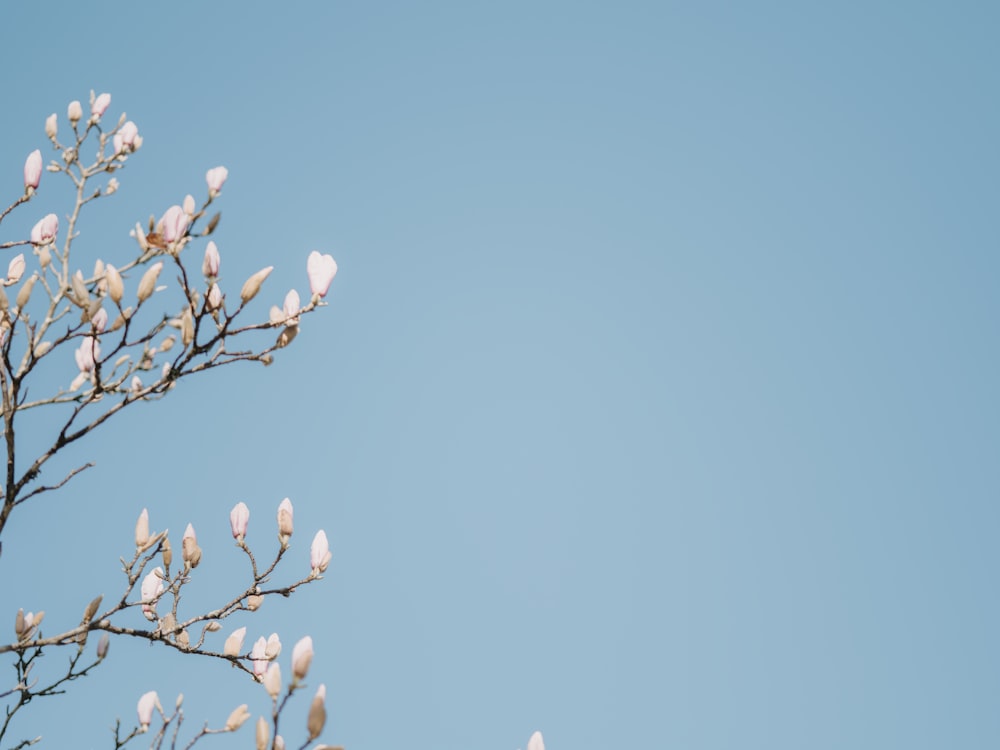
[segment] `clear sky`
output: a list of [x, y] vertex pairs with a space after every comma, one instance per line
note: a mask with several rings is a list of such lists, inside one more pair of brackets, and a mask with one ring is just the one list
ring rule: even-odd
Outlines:
[[[7, 200], [19, 195], [24, 156], [44, 144], [44, 117], [97, 89], [136, 122], [146, 142], [121, 176], [122, 190], [84, 222], [78, 252], [108, 260], [133, 253], [128, 227], [201, 189], [206, 168], [229, 167], [217, 240], [230, 285], [273, 263], [267, 305], [305, 283], [305, 257], [313, 248], [333, 254], [341, 266], [329, 302], [271, 368], [248, 367], [181, 384], [168, 400], [126, 414], [67, 458], [99, 462], [61, 493], [24, 510], [5, 539], [0, 575], [4, 624], [21, 605], [72, 625], [93, 594], [115, 595], [137, 512], [149, 506], [155, 528], [199, 529], [206, 601], [237, 562], [226, 515], [238, 499], [251, 506], [251, 538], [272, 545], [274, 508], [287, 495], [297, 506], [293, 558], [305, 570], [312, 529], [326, 528], [335, 555], [325, 582], [246, 621], [253, 636], [278, 630], [287, 647], [309, 632], [317, 643], [312, 680], [328, 684], [328, 741], [356, 750], [411, 748], [514, 750], [541, 728], [549, 750], [624, 748], [991, 748], [1000, 745], [1000, 613], [996, 593], [1000, 520], [1000, 401], [998, 397], [1000, 132], [1000, 6], [986, 2], [426, 2], [234, 3], [15, 3], [4, 9], [0, 29], [4, 93], [0, 182]], [[115, 715], [131, 724], [140, 692], [186, 693], [188, 728], [221, 723], [237, 703], [264, 710], [265, 692], [225, 668], [159, 655], [159, 649], [114, 643], [108, 664], [66, 696], [33, 706], [21, 736], [47, 735], [50, 746], [104, 747]], [[57, 187], [3, 226], [3, 240], [59, 207]], [[204, 746], [250, 747], [251, 728]]]

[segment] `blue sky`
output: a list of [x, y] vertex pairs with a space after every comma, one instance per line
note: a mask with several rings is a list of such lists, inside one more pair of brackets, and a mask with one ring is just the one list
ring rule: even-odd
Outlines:
[[[199, 529], [206, 601], [237, 564], [225, 516], [239, 499], [251, 506], [251, 531], [270, 544], [274, 510], [285, 495], [297, 506], [293, 552], [304, 562], [312, 529], [325, 527], [335, 554], [325, 582], [244, 622], [257, 635], [278, 630], [287, 647], [309, 632], [317, 644], [312, 680], [327, 682], [330, 719], [324, 740], [359, 750], [395, 747], [514, 749], [540, 728], [550, 750], [619, 747], [705, 748], [994, 747], [1000, 739], [1000, 614], [993, 591], [998, 561], [998, 202], [997, 7], [989, 3], [436, 2], [30, 6], [6, 9], [0, 35], [6, 102], [0, 169], [9, 199], [19, 194], [22, 159], [44, 144], [43, 119], [94, 88], [137, 123], [146, 143], [121, 176], [122, 190], [84, 222], [79, 252], [110, 259], [133, 252], [127, 228], [201, 188], [206, 168], [228, 166], [218, 243], [230, 285], [273, 263], [266, 289], [277, 303], [291, 285], [304, 290], [307, 252], [331, 252], [341, 267], [326, 311], [310, 318], [274, 367], [234, 369], [179, 386], [168, 401], [131, 411], [66, 458], [99, 462], [63, 492], [26, 509], [5, 537], [0, 569], [8, 618], [21, 606], [73, 624], [93, 594], [117, 592], [117, 556], [128, 553], [135, 516], [149, 506], [155, 528]], [[23, 734], [100, 748], [115, 715], [130, 722], [140, 693], [186, 694], [188, 727], [221, 723], [237, 703], [264, 710], [264, 691], [222, 668], [164, 657], [150, 647], [114, 643], [108, 664], [68, 696], [35, 706]], [[38, 200], [3, 225], [3, 240], [59, 207], [60, 189], [46, 177]], [[247, 729], [212, 746], [247, 747]], [[41, 423], [21, 433], [29, 444], [46, 436]]]

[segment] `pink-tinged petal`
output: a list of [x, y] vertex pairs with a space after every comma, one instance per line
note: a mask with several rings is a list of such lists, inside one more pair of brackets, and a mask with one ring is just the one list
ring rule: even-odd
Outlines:
[[16, 284], [22, 277], [26, 267], [24, 255], [22, 253], [13, 258], [9, 263], [7, 274], [7, 284]]
[[318, 530], [311, 545], [310, 556], [310, 562], [313, 573], [321, 573], [326, 570], [331, 559], [331, 554], [326, 534], [323, 530]]
[[247, 505], [243, 502], [239, 502], [234, 507], [230, 514], [231, 529], [234, 538], [238, 540], [245, 538], [247, 531], [250, 514]]
[[96, 118], [100, 118], [104, 114], [111, 102], [111, 95], [107, 93], [101, 93], [95, 100], [91, 106], [92, 115]]
[[527, 746], [527, 750], [544, 750], [544, 744], [541, 732], [536, 730], [531, 736]]
[[172, 205], [164, 214], [157, 225], [164, 240], [168, 243], [174, 242], [182, 238], [187, 231], [190, 219], [181, 206], [177, 205]]
[[314, 653], [313, 646], [313, 642], [310, 636], [306, 636], [296, 643], [293, 649], [292, 656], [292, 668], [294, 680], [297, 681], [303, 680], [307, 675]]
[[34, 189], [38, 188], [42, 171], [42, 158], [40, 150], [36, 150], [30, 153], [26, 160], [24, 167], [24, 184], [26, 189]]
[[137, 704], [137, 713], [141, 731], [146, 732], [152, 720], [153, 712], [159, 703], [158, 695], [155, 691], [151, 691], [142, 695]]
[[307, 264], [307, 271], [311, 291], [314, 296], [324, 297], [327, 293], [332, 282], [336, 275], [338, 267], [331, 255], [323, 255], [316, 251], [312, 251], [308, 257]]
[[209, 170], [206, 174], [206, 180], [210, 195], [214, 197], [219, 193], [228, 176], [228, 171], [223, 165]]
[[205, 277], [213, 278], [219, 275], [221, 260], [218, 249], [214, 241], [209, 241], [206, 247], [202, 270]]

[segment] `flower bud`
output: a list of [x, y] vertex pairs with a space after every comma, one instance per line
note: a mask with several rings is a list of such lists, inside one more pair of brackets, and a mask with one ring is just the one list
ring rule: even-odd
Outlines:
[[209, 170], [206, 174], [206, 180], [210, 197], [214, 198], [218, 195], [222, 187], [228, 176], [228, 170], [224, 167], [220, 166]]
[[293, 649], [292, 656], [293, 683], [297, 683], [305, 678], [308, 672], [309, 667], [314, 654], [312, 640], [310, 636], [306, 636], [296, 643]]
[[315, 740], [321, 733], [325, 725], [326, 719], [325, 701], [326, 693], [325, 684], [321, 684], [319, 687], [310, 707], [307, 720], [307, 728], [309, 740]]
[[249, 510], [244, 502], [240, 502], [235, 505], [230, 514], [231, 529], [234, 538], [239, 542], [243, 542], [247, 531], [249, 516]]
[[220, 630], [222, 626], [218, 621], [209, 621], [206, 625], [206, 631], [211, 632], [216, 632]]
[[269, 666], [263, 678], [262, 682], [267, 692], [271, 695], [272, 699], [276, 699], [281, 690], [281, 678], [280, 667], [277, 662], [273, 662]]
[[544, 750], [544, 744], [541, 732], [536, 730], [531, 736], [527, 746], [527, 750]]
[[189, 217], [193, 215], [196, 207], [195, 200], [192, 195], [188, 194], [185, 197], [182, 203], [182, 207], [185, 214]]
[[325, 572], [332, 557], [325, 532], [322, 530], [318, 530], [311, 545], [311, 553], [310, 557], [311, 567], [313, 575]]
[[258, 718], [256, 726], [256, 750], [268, 750], [268, 745], [270, 737], [270, 733], [269, 726], [265, 718], [262, 716]]
[[33, 227], [30, 234], [30, 239], [33, 244], [38, 245], [42, 245], [54, 241], [58, 231], [58, 217], [54, 214], [50, 213], [37, 222]]
[[267, 640], [265, 650], [265, 655], [267, 659], [272, 660], [276, 659], [279, 654], [280, 656], [281, 648], [281, 644], [280, 639], [277, 633], [272, 633]]
[[23, 253], [13, 258], [9, 263], [7, 273], [7, 285], [15, 284], [22, 278], [26, 265]]
[[247, 609], [250, 611], [255, 611], [260, 608], [263, 602], [264, 598], [262, 595], [254, 594], [247, 597]]
[[250, 717], [247, 704], [242, 704], [232, 711], [227, 720], [225, 726], [226, 731], [235, 731], [241, 727]]
[[253, 668], [255, 676], [259, 679], [264, 676], [269, 664], [266, 654], [267, 641], [264, 637], [260, 637], [254, 644], [250, 654], [250, 657], [253, 663]]
[[274, 741], [273, 750], [285, 750], [285, 741], [281, 735], [275, 735]]
[[157, 227], [165, 242], [170, 243], [180, 240], [186, 234], [190, 219], [181, 207], [177, 205], [172, 205], [165, 213], [158, 224]]
[[214, 278], [218, 276], [221, 262], [220, 256], [215, 241], [209, 241], [206, 247], [202, 269], [203, 275], [207, 278]]
[[285, 323], [289, 326], [297, 326], [299, 321], [297, 316], [300, 310], [300, 297], [295, 289], [289, 291], [285, 298], [282, 311], [285, 317]]
[[239, 656], [242, 650], [247, 627], [241, 627], [233, 632], [226, 640], [224, 645], [223, 654], [232, 657]]
[[70, 102], [67, 109], [67, 115], [72, 124], [76, 125], [82, 117], [82, 107], [80, 102], [76, 100]]
[[138, 135], [137, 126], [131, 121], [125, 122], [114, 136], [113, 140], [114, 150], [116, 154], [123, 154], [137, 150], [141, 144], [141, 139]]
[[114, 266], [108, 264], [105, 268], [105, 279], [108, 295], [118, 306], [122, 299], [124, 291], [123, 282], [120, 274]]
[[309, 279], [311, 292], [314, 298], [319, 297], [325, 297], [338, 269], [335, 260], [329, 255], [322, 255], [316, 251], [312, 251], [308, 257], [307, 264], [307, 274]]
[[148, 514], [148, 510], [144, 508], [138, 518], [135, 528], [135, 540], [137, 549], [141, 551], [145, 549], [149, 541], [150, 534]]
[[169, 538], [165, 536], [162, 541], [161, 548], [161, 555], [165, 569], [169, 569], [172, 563], [172, 549]]
[[75, 357], [80, 373], [90, 373], [94, 371], [97, 362], [100, 356], [100, 347], [95, 337], [91, 336], [85, 336], [81, 342], [79, 347], [75, 352]]
[[45, 125], [45, 131], [46, 135], [50, 140], [54, 140], [56, 138], [58, 131], [58, 122], [56, 113], [52, 113], [46, 120]]
[[292, 504], [289, 498], [285, 498], [279, 505], [277, 516], [279, 536], [279, 540], [283, 549], [287, 548], [289, 539], [293, 533], [293, 516], [294, 512]]
[[27, 304], [29, 300], [37, 277], [36, 274], [32, 274], [25, 282], [19, 290], [15, 300], [15, 304], [19, 310], [23, 309]]
[[81, 271], [77, 270], [70, 279], [73, 299], [80, 307], [85, 308], [89, 305], [90, 298], [89, 293], [82, 275]]
[[163, 262], [157, 262], [150, 266], [143, 275], [140, 281], [137, 293], [138, 301], [141, 303], [150, 297], [154, 291], [158, 276], [163, 266]]
[[164, 591], [163, 570], [159, 567], [157, 567], [145, 576], [142, 582], [140, 591], [143, 602], [142, 606], [142, 610], [147, 619], [151, 621], [156, 620], [156, 601]]
[[138, 701], [137, 708], [138, 721], [140, 725], [140, 731], [147, 732], [151, 722], [154, 709], [158, 708], [162, 711], [157, 693], [153, 690], [142, 695]]
[[24, 167], [24, 185], [26, 190], [30, 191], [38, 188], [42, 171], [42, 157], [40, 151], [37, 149], [30, 153], [26, 160]]
[[191, 569], [196, 568], [200, 561], [202, 552], [200, 548], [197, 544], [196, 535], [192, 525], [189, 522], [182, 539], [182, 558], [186, 566]]
[[96, 120], [103, 116], [111, 101], [111, 95], [107, 93], [103, 93], [97, 97], [91, 105], [92, 119]]
[[97, 656], [98, 660], [103, 660], [107, 655], [109, 648], [110, 637], [106, 631], [101, 636], [98, 642], [97, 651]]
[[193, 316], [190, 307], [185, 307], [184, 311], [181, 317], [181, 339], [184, 346], [188, 346], [193, 342], [195, 334], [194, 323]]
[[264, 281], [273, 269], [272, 265], [257, 272], [247, 279], [242, 288], [241, 293], [241, 301], [245, 304], [255, 297]]
[[111, 178], [105, 190], [105, 195], [111, 195], [115, 193], [118, 189], [120, 185], [118, 180], [115, 178]]

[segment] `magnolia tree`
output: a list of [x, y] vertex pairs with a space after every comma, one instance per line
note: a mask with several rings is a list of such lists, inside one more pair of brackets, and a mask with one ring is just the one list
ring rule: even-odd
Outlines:
[[[0, 382], [6, 462], [0, 511], [0, 538], [18, 508], [41, 495], [60, 489], [92, 464], [78, 465], [45, 484], [42, 476], [60, 451], [92, 433], [128, 407], [165, 398], [178, 381], [216, 368], [243, 362], [271, 363], [277, 351], [294, 340], [304, 317], [321, 309], [338, 267], [331, 256], [312, 252], [305, 261], [310, 293], [305, 302], [294, 289], [266, 314], [253, 305], [272, 269], [263, 267], [237, 288], [226, 289], [220, 280], [221, 252], [211, 239], [221, 214], [209, 212], [228, 178], [225, 166], [209, 169], [202, 199], [191, 196], [131, 230], [135, 246], [111, 257], [85, 257], [77, 250], [81, 216], [90, 203], [113, 196], [121, 186], [116, 176], [143, 145], [138, 127], [123, 114], [116, 120], [109, 119], [110, 94], [91, 95], [88, 113], [78, 100], [70, 103], [65, 120], [52, 113], [44, 125], [53, 158], [46, 165], [41, 149], [31, 152], [24, 163], [24, 192], [0, 213], [0, 224], [17, 210], [29, 211], [45, 180], [69, 179], [76, 195], [65, 216], [42, 215], [26, 238], [0, 242], [11, 254], [5, 279], [0, 280]], [[18, 608], [5, 598], [12, 638], [0, 637], [0, 656], [10, 661], [14, 674], [0, 680], [0, 743], [17, 749], [40, 741], [29, 728], [27, 704], [60, 693], [103, 663], [113, 638], [139, 639], [184, 654], [235, 666], [270, 696], [272, 709], [255, 720], [257, 750], [285, 748], [286, 740], [294, 747], [330, 748], [318, 743], [325, 724], [325, 688], [322, 684], [300, 703], [291, 699], [303, 690], [314, 650], [310, 636], [300, 639], [291, 650], [290, 662], [277, 634], [247, 639], [247, 627], [226, 628], [225, 620], [238, 612], [254, 613], [269, 595], [287, 596], [321, 579], [332, 557], [325, 532], [319, 529], [311, 542], [309, 565], [284, 560], [293, 531], [293, 505], [287, 498], [277, 507], [275, 552], [263, 553], [257, 536], [252, 550], [248, 535], [250, 510], [238, 502], [228, 515], [235, 544], [246, 559], [246, 576], [218, 594], [212, 608], [194, 611], [181, 600], [203, 557], [194, 528], [189, 524], [179, 542], [151, 528], [151, 515], [142, 509], [122, 561], [121, 593], [112, 598], [93, 597], [77, 621], [54, 623], [41, 612]], [[222, 724], [209, 724], [181, 739], [182, 699], [163, 704], [153, 689], [138, 697], [136, 719], [115, 722], [113, 740], [116, 750], [145, 735], [151, 747], [190, 747], [208, 735], [236, 731], [251, 718], [247, 704], [238, 705]], [[16, 441], [21, 413], [46, 409], [55, 425], [37, 454], [26, 455]], [[61, 373], [64, 386], [40, 397], [28, 388], [44, 369]], [[43, 654], [62, 651], [69, 656], [55, 673], [39, 664]], [[271, 582], [281, 575], [289, 581], [280, 585]]]

